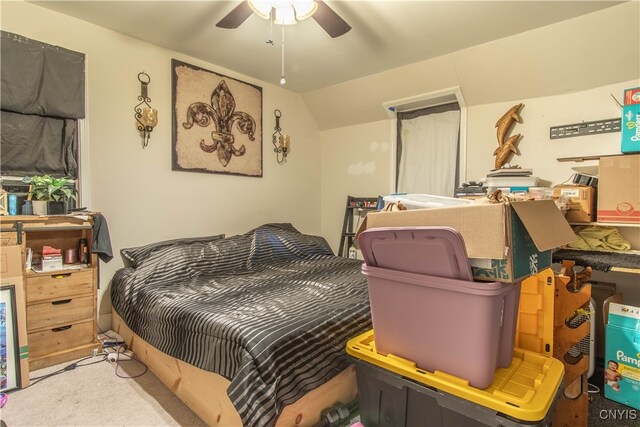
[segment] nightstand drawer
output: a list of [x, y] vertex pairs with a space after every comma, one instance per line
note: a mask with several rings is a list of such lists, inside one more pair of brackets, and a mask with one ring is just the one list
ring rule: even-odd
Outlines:
[[29, 356], [34, 358], [69, 349], [85, 344], [90, 344], [94, 339], [94, 324], [92, 320], [90, 321], [67, 325], [38, 332], [28, 333]]
[[76, 322], [93, 318], [94, 309], [93, 304], [93, 295], [81, 297], [74, 297], [36, 304], [27, 306], [27, 330], [31, 331], [50, 327], [67, 325]]
[[53, 273], [35, 277], [27, 277], [26, 296], [27, 303], [48, 300], [64, 299], [65, 297], [82, 294], [89, 294], [93, 292], [93, 270], [87, 271], [77, 271], [59, 274]]

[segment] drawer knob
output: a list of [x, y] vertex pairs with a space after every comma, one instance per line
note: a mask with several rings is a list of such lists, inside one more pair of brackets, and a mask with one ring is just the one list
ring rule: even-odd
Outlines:
[[66, 299], [64, 300], [54, 301], [50, 303], [53, 305], [59, 305], [71, 303], [72, 299]]
[[59, 332], [67, 330], [71, 328], [72, 326], [73, 325], [68, 325], [67, 326], [57, 327], [59, 328], [54, 328], [53, 327], [52, 332]]
[[56, 274], [50, 276], [55, 279], [60, 279], [71, 276], [72, 273], [66, 273], [62, 274]]

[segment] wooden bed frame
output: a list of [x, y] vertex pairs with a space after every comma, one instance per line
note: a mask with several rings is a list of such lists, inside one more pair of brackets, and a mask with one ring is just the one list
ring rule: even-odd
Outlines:
[[[129, 349], [182, 401], [206, 423], [210, 426], [232, 426], [237, 427], [242, 425], [240, 417], [226, 393], [230, 381], [215, 373], [203, 370], [166, 354], [153, 347], [138, 336], [128, 327], [115, 311], [112, 311], [112, 329], [123, 337]], [[276, 426], [313, 426], [319, 422], [321, 412], [337, 403], [349, 403], [356, 399], [357, 391], [354, 365], [350, 367], [320, 387], [311, 391], [294, 403], [284, 408], [277, 421]]]

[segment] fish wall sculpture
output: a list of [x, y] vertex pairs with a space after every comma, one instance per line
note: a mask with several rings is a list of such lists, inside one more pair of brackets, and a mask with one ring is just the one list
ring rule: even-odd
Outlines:
[[507, 138], [507, 136], [516, 122], [521, 123], [522, 121], [519, 112], [524, 103], [520, 103], [510, 108], [496, 123], [498, 144], [498, 148], [494, 151], [493, 155], [496, 156], [495, 163], [495, 168], [498, 169], [502, 168], [509, 160], [513, 154], [519, 154], [517, 149], [516, 144], [522, 135], [518, 134]]

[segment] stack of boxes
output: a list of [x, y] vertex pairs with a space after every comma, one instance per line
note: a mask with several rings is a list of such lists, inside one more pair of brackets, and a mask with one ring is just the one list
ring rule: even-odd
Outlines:
[[566, 217], [569, 222], [576, 223], [603, 222], [616, 223], [640, 223], [640, 155], [627, 155], [625, 154], [640, 153], [640, 88], [625, 89], [621, 128], [621, 151], [626, 155], [613, 156], [604, 156], [599, 159], [598, 178], [592, 178], [579, 174], [572, 185], [559, 185], [554, 187], [553, 196], [556, 200], [560, 198], [567, 200], [567, 210]]
[[566, 202], [566, 220], [571, 223], [588, 223], [592, 222], [607, 223], [640, 224], [640, 154], [601, 157], [599, 161], [597, 187], [581, 185], [556, 185], [553, 190], [554, 199], [563, 198]]
[[[474, 426], [497, 425], [549, 425], [555, 403], [560, 393], [564, 370], [561, 362], [547, 355], [514, 348], [520, 280], [550, 266], [552, 248], [574, 241], [575, 235], [552, 200], [541, 200], [503, 204], [478, 205], [372, 213], [367, 216], [367, 228], [376, 228], [374, 238], [359, 241], [366, 261], [362, 272], [367, 276], [374, 329], [349, 341], [347, 351], [356, 367], [361, 417], [365, 425], [463, 425]], [[434, 232], [433, 229], [459, 232], [467, 253], [461, 254], [459, 244]]]

